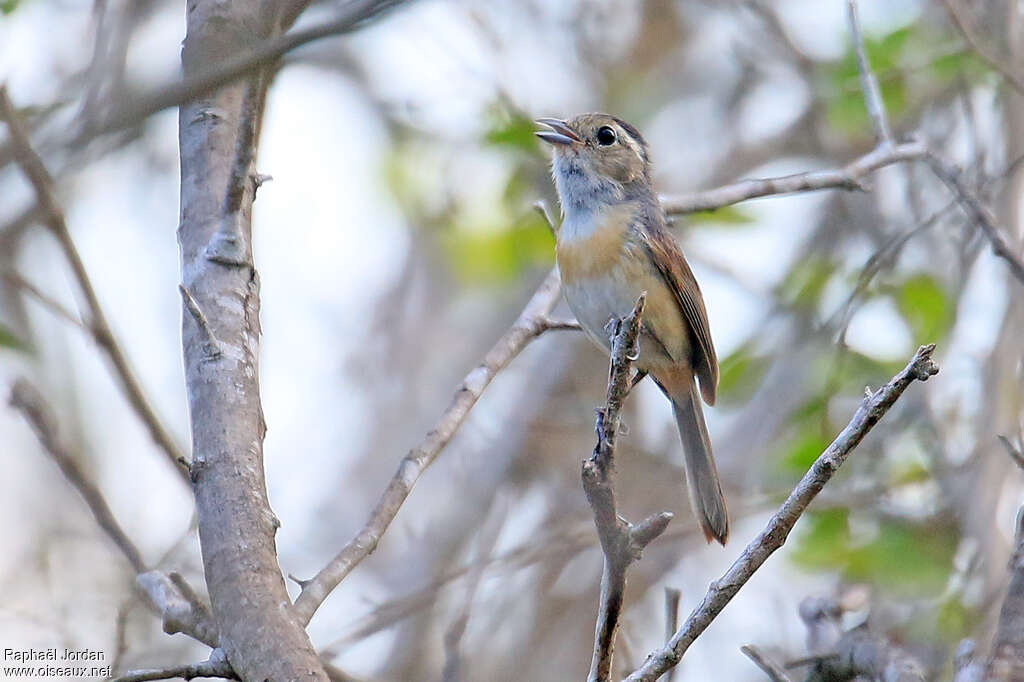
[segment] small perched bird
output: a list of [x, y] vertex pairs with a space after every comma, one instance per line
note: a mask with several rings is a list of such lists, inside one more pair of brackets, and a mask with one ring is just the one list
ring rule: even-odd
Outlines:
[[550, 129], [535, 133], [553, 146], [553, 175], [564, 218], [556, 235], [556, 255], [567, 303], [588, 336], [608, 353], [611, 341], [605, 328], [609, 321], [628, 316], [641, 293], [647, 292], [637, 366], [639, 379], [648, 373], [670, 400], [683, 444], [690, 501], [707, 540], [725, 544], [729, 530], [727, 512], [700, 400], [714, 405], [718, 381], [718, 366], [701, 291], [680, 248], [667, 229], [665, 215], [652, 186], [647, 143], [635, 127], [611, 115], [590, 112], [567, 121], [545, 118], [536, 121]]

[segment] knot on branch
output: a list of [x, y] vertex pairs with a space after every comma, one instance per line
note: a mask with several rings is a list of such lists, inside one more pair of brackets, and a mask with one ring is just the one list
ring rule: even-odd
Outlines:
[[932, 359], [932, 354], [936, 348], [935, 344], [920, 346], [910, 365], [910, 372], [912, 377], [920, 381], [926, 381], [932, 376], [936, 375], [939, 371], [939, 367]]

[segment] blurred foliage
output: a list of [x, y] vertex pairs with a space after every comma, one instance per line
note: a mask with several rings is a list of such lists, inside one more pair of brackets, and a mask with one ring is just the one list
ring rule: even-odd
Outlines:
[[747, 343], [742, 345], [729, 355], [719, 362], [719, 368], [718, 405], [730, 407], [746, 403], [760, 384], [771, 362], [771, 358], [766, 355], [756, 354], [751, 344]]
[[869, 581], [881, 590], [901, 596], [926, 596], [941, 592], [947, 584], [960, 534], [953, 523], [915, 523], [898, 518], [860, 519], [866, 530], [853, 531], [852, 519], [856, 511], [841, 508], [810, 512], [805, 516], [804, 527], [791, 559], [799, 565], [814, 570], [828, 569], [839, 571], [846, 580], [856, 582]]
[[820, 301], [821, 295], [832, 276], [836, 271], [837, 265], [830, 260], [820, 257], [810, 257], [797, 262], [787, 274], [779, 286], [777, 293], [780, 299], [794, 306], [804, 308], [813, 309], [817, 307]]
[[459, 276], [469, 284], [497, 284], [516, 280], [524, 270], [543, 264], [548, 265], [554, 261], [554, 238], [545, 221], [537, 214], [532, 212], [511, 223], [504, 223], [491, 229], [455, 230], [445, 233], [442, 240], [446, 252]]
[[[888, 114], [897, 119], [905, 108], [907, 103], [906, 78], [898, 69], [912, 31], [912, 27], [902, 27], [877, 39], [866, 35], [864, 41], [866, 54], [876, 74], [889, 75], [879, 79], [880, 92]], [[836, 64], [827, 67], [827, 77], [839, 94], [829, 102], [827, 114], [830, 125], [842, 131], [851, 132], [861, 131], [870, 126], [863, 93], [859, 87], [859, 75], [856, 54], [851, 43], [842, 59]]]
[[754, 223], [756, 219], [736, 206], [727, 206], [715, 210], [694, 212], [688, 216], [688, 220], [694, 224], [716, 226], [736, 227]]
[[517, 111], [513, 111], [506, 107], [494, 106], [491, 110], [490, 117], [491, 121], [489, 127], [484, 136], [484, 142], [492, 147], [505, 148], [522, 151], [536, 155], [540, 155], [540, 145], [535, 133], [539, 128], [532, 119]]
[[12, 13], [19, 5], [21, 0], [0, 0], [0, 13], [6, 15]]
[[[917, 23], [896, 29], [881, 36], [865, 36], [865, 51], [877, 77], [882, 98], [890, 117], [895, 121], [909, 111], [911, 103], [919, 99], [918, 95], [923, 94], [925, 99], [942, 87], [959, 78], [972, 82], [991, 73], [991, 69], [972, 52], [963, 48], [943, 49], [935, 47], [947, 42], [928, 25]], [[851, 42], [842, 59], [823, 68], [825, 79], [836, 94], [827, 103], [827, 117], [829, 124], [839, 131], [847, 133], [862, 133], [871, 129], [863, 94], [860, 86], [856, 55]]]
[[438, 242], [454, 273], [464, 284], [492, 286], [516, 280], [524, 271], [554, 263], [554, 238], [545, 220], [532, 207], [540, 176], [547, 176], [547, 160], [534, 133], [538, 129], [533, 119], [500, 100], [489, 109], [481, 143], [483, 149], [501, 155], [505, 169], [504, 184], [483, 196], [468, 196], [446, 191], [438, 169], [437, 151], [424, 148], [415, 134], [397, 141], [385, 167], [386, 180], [395, 198], [414, 224], [436, 233]]
[[27, 344], [10, 330], [7, 326], [0, 324], [0, 348], [7, 348], [23, 352], [27, 352], [31, 349]]
[[955, 320], [955, 304], [949, 297], [944, 288], [936, 278], [926, 273], [919, 273], [908, 277], [894, 293], [894, 298], [903, 317], [912, 331], [914, 342], [918, 344], [940, 342], [950, 330]]

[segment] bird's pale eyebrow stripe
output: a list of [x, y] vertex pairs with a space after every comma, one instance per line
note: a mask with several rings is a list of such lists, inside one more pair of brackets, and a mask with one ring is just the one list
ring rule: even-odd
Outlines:
[[648, 159], [646, 148], [646, 144], [638, 130], [630, 124], [616, 117], [615, 121], [623, 134], [620, 136], [625, 138], [629, 146], [640, 159], [646, 162]]
[[633, 136], [628, 129], [622, 128], [622, 134], [620, 137], [624, 139], [629, 147], [641, 160], [646, 162], [647, 156], [643, 147]]

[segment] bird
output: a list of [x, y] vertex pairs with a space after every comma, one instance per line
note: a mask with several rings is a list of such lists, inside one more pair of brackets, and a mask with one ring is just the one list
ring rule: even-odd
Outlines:
[[726, 544], [729, 532], [729, 519], [701, 403], [715, 405], [719, 371], [702, 292], [678, 244], [668, 230], [665, 214], [653, 187], [648, 145], [636, 127], [617, 117], [603, 113], [585, 113], [570, 119], [540, 118], [535, 121], [546, 128], [535, 133], [553, 148], [552, 174], [561, 207], [562, 221], [556, 232], [556, 261], [561, 274], [564, 297], [586, 335], [608, 354], [612, 344], [606, 329], [608, 322], [627, 318], [640, 295], [646, 292], [637, 362], [637, 381], [649, 375], [671, 403], [683, 447], [686, 477], [691, 506], [707, 540]]

